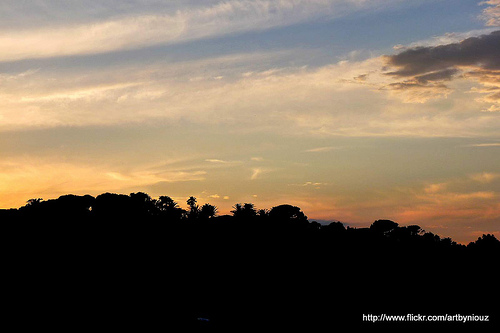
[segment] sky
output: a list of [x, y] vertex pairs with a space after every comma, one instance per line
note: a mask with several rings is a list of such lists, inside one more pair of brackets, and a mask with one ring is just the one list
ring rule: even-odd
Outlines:
[[85, 194], [146, 192], [154, 198], [168, 194], [183, 207], [188, 196], [217, 206], [220, 214], [228, 214], [234, 204], [252, 202], [260, 209], [286, 203], [299, 206], [311, 220], [338, 220], [354, 227], [364, 227], [379, 219], [391, 219], [402, 225], [418, 224], [426, 230], [462, 243], [475, 240], [485, 232], [500, 236], [500, 0], [229, 0], [223, 1], [165, 0], [31, 0], [0, 2], [0, 208], [22, 207], [29, 198], [51, 199], [66, 194]]

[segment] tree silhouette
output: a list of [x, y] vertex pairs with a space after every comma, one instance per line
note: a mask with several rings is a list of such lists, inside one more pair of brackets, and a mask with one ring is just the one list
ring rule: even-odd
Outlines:
[[189, 206], [188, 218], [193, 220], [194, 219], [198, 218], [199, 211], [199, 207], [197, 204], [197, 200], [195, 197], [191, 196], [192, 197], [189, 197], [187, 201], [187, 205]]
[[[500, 255], [500, 243], [494, 235], [486, 234], [465, 246], [421, 229], [418, 225], [401, 226], [391, 220], [377, 220], [368, 228], [345, 227], [340, 221], [325, 225], [310, 221], [299, 207], [287, 204], [259, 210], [251, 203], [235, 204], [231, 215], [217, 216], [217, 207], [207, 203], [199, 206], [195, 197], [187, 199], [188, 210], [182, 209], [169, 195], [154, 199], [142, 192], [127, 194], [102, 193], [96, 197], [69, 195], [49, 200], [33, 199], [20, 209], [0, 210], [0, 236], [7, 254], [5, 259], [14, 261], [14, 267], [3, 266], [7, 277], [17, 272], [17, 281], [4, 283], [3, 301], [14, 309], [22, 309], [23, 318], [35, 316], [27, 306], [39, 301], [35, 312], [57, 324], [63, 314], [75, 322], [107, 321], [115, 324], [125, 317], [128, 326], [137, 317], [136, 328], [143, 330], [148, 323], [167, 325], [175, 323], [192, 332], [201, 325], [238, 331], [267, 326], [279, 331], [303, 328], [307, 331], [322, 331], [323, 325], [330, 329], [342, 325], [360, 326], [364, 323], [362, 313], [470, 313], [493, 315], [491, 292], [498, 286], [495, 263]], [[57, 313], [56, 319], [45, 311], [47, 299], [65, 299], [49, 313]], [[45, 296], [39, 296], [45, 290], [51, 291]]]
[[41, 203], [44, 200], [41, 198], [35, 198], [27, 200], [26, 206], [34, 206]]
[[370, 226], [370, 230], [371, 230], [377, 233], [381, 233], [386, 234], [390, 232], [398, 227], [398, 223], [394, 222], [390, 220], [377, 220]]
[[156, 203], [156, 207], [158, 211], [158, 215], [159, 215], [169, 221], [177, 221], [181, 220], [184, 215], [186, 215], [186, 211], [180, 208], [176, 202], [172, 198], [168, 196], [160, 196]]
[[209, 204], [207, 203], [202, 206], [199, 212], [199, 215], [201, 219], [209, 219], [215, 217], [217, 213], [217, 207]]
[[270, 219], [275, 220], [282, 223], [301, 224], [308, 223], [307, 218], [304, 214], [300, 209], [301, 208], [292, 205], [284, 204], [285, 205], [280, 205], [272, 208], [269, 214]]
[[467, 247], [473, 250], [486, 252], [493, 253], [497, 253], [500, 249], [500, 242], [494, 235], [490, 234], [483, 234], [482, 236], [478, 238], [475, 242], [471, 242]]
[[130, 196], [133, 213], [137, 215], [150, 215], [155, 214], [156, 210], [156, 200], [153, 200], [148, 194], [141, 192], [131, 193]]
[[344, 226], [341, 222], [337, 221], [336, 222], [332, 222], [329, 224], [323, 227], [324, 230], [329, 233], [337, 235], [341, 235], [345, 233], [346, 231], [345, 227]]
[[160, 196], [157, 202], [156, 201], [157, 206], [160, 211], [166, 211], [173, 210], [178, 208], [178, 205], [171, 197], [167, 196]]
[[257, 212], [253, 203], [246, 203], [242, 205], [238, 203], [233, 206], [234, 209], [231, 211], [236, 219], [242, 220], [246, 220], [246, 221], [254, 219], [257, 215]]
[[410, 234], [410, 235], [414, 237], [415, 236], [423, 234], [425, 232], [420, 226], [416, 225], [409, 225], [411, 226], [407, 226], [406, 228]]

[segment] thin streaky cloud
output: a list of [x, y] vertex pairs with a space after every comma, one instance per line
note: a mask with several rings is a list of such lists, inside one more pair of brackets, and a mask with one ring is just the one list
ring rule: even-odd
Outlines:
[[243, 163], [242, 161], [232, 160], [213, 159], [205, 159], [205, 162], [208, 162], [217, 165], [227, 165], [229, 166], [241, 164]]
[[309, 149], [304, 151], [304, 152], [311, 153], [315, 153], [328, 152], [333, 150], [337, 150], [341, 148], [339, 147], [327, 146], [329, 147], [321, 147]]
[[[174, 124], [187, 119], [194, 124], [218, 124], [222, 126], [231, 125], [232, 129], [240, 132], [257, 132], [263, 129], [296, 135], [329, 137], [334, 136], [412, 136], [425, 137], [466, 135], [481, 137], [497, 133], [499, 118], [493, 113], [483, 114], [467, 118], [454, 117], [453, 113], [434, 113], [428, 117], [414, 117], [415, 114], [425, 114], [430, 112], [423, 107], [408, 105], [401, 109], [400, 96], [385, 103], [373, 103], [372, 99], [384, 99], [383, 94], [369, 86], [351, 83], [339, 82], [339, 78], [351, 78], [380, 68], [383, 64], [380, 58], [358, 62], [349, 62], [314, 68], [289, 68], [265, 77], [255, 76], [231, 80], [205, 81], [194, 83], [183, 80], [171, 80], [172, 75], [179, 75], [173, 69], [152, 65], [142, 68], [138, 66], [127, 66], [117, 72], [96, 70], [70, 74], [38, 72], [3, 84], [0, 101], [0, 129], [6, 131], [36, 128], [52, 128], [66, 126], [106, 126], [126, 124], [146, 124], [159, 120]], [[185, 63], [182, 72], [202, 70], [215, 73], [227, 57]], [[244, 72], [255, 53], [238, 55], [233, 59], [235, 71]], [[454, 108], [459, 112], [466, 108], [472, 112], [478, 103], [463, 95], [461, 103], [456, 103]], [[367, 79], [381, 86], [394, 79], [385, 75], [373, 73]], [[316, 144], [307, 145], [311, 153], [328, 154], [329, 146], [321, 147]], [[216, 154], [210, 155], [202, 154], [201, 162], [207, 158], [224, 160]], [[260, 59], [274, 58], [274, 54], [260, 54]], [[353, 106], [352, 100], [358, 101]], [[337, 106], [332, 109], [332, 102]], [[199, 167], [206, 168], [206, 164]]]
[[228, 161], [217, 159], [205, 159], [206, 162], [214, 163], [218, 163], [223, 164], [231, 163], [232, 162]]
[[500, 143], [483, 143], [479, 144], [475, 144], [465, 145], [465, 147], [500, 147]]
[[357, 10], [399, 1], [395, 0], [379, 0], [370, 2], [350, 0], [235, 0], [222, 2], [209, 6], [200, 6], [192, 8], [182, 8], [170, 13], [149, 14], [112, 18], [75, 25], [68, 24], [61, 26], [39, 27], [29, 30], [9, 31], [0, 36], [0, 61], [13, 61], [22, 59], [54, 57], [103, 53], [141, 48], [155, 45], [179, 43], [213, 37], [290, 25], [323, 17], [336, 18]]
[[257, 179], [262, 172], [262, 169], [258, 168], [256, 168], [252, 170], [252, 174], [250, 179], [253, 180]]

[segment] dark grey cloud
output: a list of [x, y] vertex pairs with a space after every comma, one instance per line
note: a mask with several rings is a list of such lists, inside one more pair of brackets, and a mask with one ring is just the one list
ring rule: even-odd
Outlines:
[[430, 98], [445, 96], [452, 90], [444, 83], [457, 78], [473, 80], [480, 83], [482, 87], [473, 91], [486, 95], [480, 101], [494, 104], [487, 111], [500, 111], [500, 31], [496, 31], [489, 34], [465, 39], [460, 42], [443, 45], [411, 48], [397, 54], [384, 57], [386, 61], [385, 76], [394, 77], [395, 81], [381, 88], [385, 90], [404, 91], [421, 91], [426, 88], [426, 94], [418, 101], [424, 101]]
[[495, 31], [488, 35], [468, 38], [460, 42], [432, 47], [419, 47], [406, 50], [398, 54], [387, 57], [388, 64], [399, 68], [395, 71], [386, 74], [403, 77], [420, 75], [428, 73], [437, 72], [463, 66], [473, 66], [488, 70], [500, 70], [500, 31]]
[[459, 71], [459, 70], [455, 68], [448, 68], [450, 69], [439, 70], [441, 71], [432, 72], [427, 74], [421, 75], [415, 77], [416, 81], [421, 84], [428, 84], [429, 81], [444, 81], [451, 80], [455, 74], [456, 75]]

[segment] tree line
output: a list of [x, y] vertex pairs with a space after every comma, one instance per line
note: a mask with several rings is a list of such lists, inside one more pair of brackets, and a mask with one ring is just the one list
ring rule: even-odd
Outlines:
[[198, 203], [195, 197], [189, 197], [184, 209], [168, 195], [154, 199], [145, 193], [139, 192], [128, 195], [107, 193], [96, 196], [65, 195], [53, 200], [30, 199], [25, 206], [15, 209], [0, 210], [0, 242], [4, 250], [4, 298], [12, 314], [5, 313], [6, 317], [19, 315], [18, 325], [28, 316], [44, 327], [65, 326], [65, 320], [87, 327], [128, 328], [144, 330], [181, 325], [181, 331], [193, 331], [197, 328], [231, 329], [235, 331], [264, 327], [274, 330], [303, 329], [307, 331], [328, 328], [374, 325], [362, 322], [362, 314], [427, 314], [456, 313], [489, 315], [493, 319], [497, 300], [492, 296], [498, 285], [496, 268], [500, 252], [500, 243], [493, 235], [485, 234], [466, 246], [424, 230], [418, 225], [402, 226], [391, 220], [377, 220], [366, 228], [351, 228], [338, 221], [326, 225], [310, 220], [299, 207], [287, 204], [259, 210], [251, 203], [235, 204], [230, 215], [219, 215], [216, 206]]
[[338, 242], [341, 237], [350, 239], [354, 236], [365, 241], [372, 239], [411, 243], [417, 239], [423, 244], [452, 248], [458, 250], [468, 248], [489, 248], [496, 249], [500, 244], [493, 234], [485, 234], [466, 246], [458, 244], [448, 237], [444, 238], [424, 230], [419, 225], [400, 226], [395, 222], [388, 220], [377, 220], [368, 228], [356, 228], [346, 227], [340, 222], [332, 222], [328, 225], [323, 225], [317, 222], [309, 220], [299, 207], [285, 204], [267, 209], [257, 209], [253, 203], [238, 203], [233, 206], [232, 215], [218, 216], [218, 207], [207, 203], [200, 206], [195, 197], [191, 196], [186, 201], [187, 209], [181, 208], [179, 204], [169, 196], [159, 196], [158, 200], [142, 192], [126, 194], [104, 193], [95, 197], [88, 195], [81, 196], [73, 195], [63, 195], [58, 198], [45, 201], [41, 198], [29, 199], [25, 205], [17, 209], [0, 209], [0, 221], [4, 222], [25, 221], [37, 221], [42, 223], [92, 221], [97, 221], [109, 223], [136, 223], [152, 221], [169, 223], [194, 222], [210, 221], [211, 225], [222, 224], [229, 228], [228, 222], [232, 221], [236, 222], [251, 223], [252, 225], [272, 229], [273, 223], [285, 229], [292, 229], [300, 226], [304, 229], [313, 230], [334, 236]]

